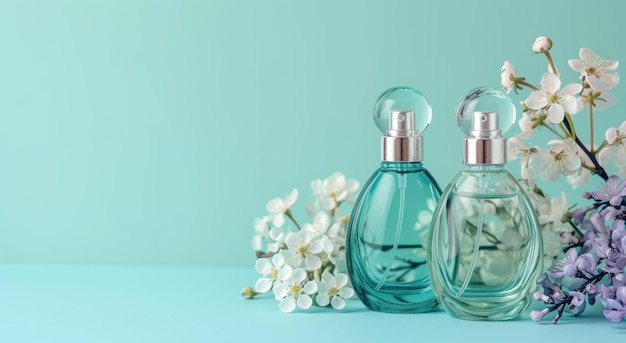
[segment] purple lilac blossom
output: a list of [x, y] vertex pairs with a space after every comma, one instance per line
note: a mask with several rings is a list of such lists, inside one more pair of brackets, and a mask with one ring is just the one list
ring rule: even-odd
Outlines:
[[552, 321], [556, 324], [567, 308], [575, 317], [582, 314], [588, 301], [592, 306], [599, 297], [605, 309], [604, 314], [607, 320], [620, 321], [626, 317], [626, 277], [624, 273], [626, 266], [626, 228], [625, 224], [626, 214], [626, 180], [620, 181], [619, 177], [613, 176], [597, 191], [584, 194], [584, 197], [595, 200], [596, 204], [573, 211], [571, 218], [578, 227], [577, 232], [584, 234], [581, 240], [568, 236], [566, 231], [561, 233], [562, 241], [571, 244], [563, 259], [545, 273], [538, 281], [543, 288], [543, 292], [536, 292], [534, 299], [542, 301], [548, 306], [541, 311], [531, 311], [531, 320], [540, 321], [549, 313], [555, 311], [555, 316]]
[[617, 175], [611, 175], [607, 180], [605, 184], [600, 186], [598, 191], [594, 191], [590, 193], [591, 198], [597, 201], [605, 201], [609, 202], [613, 206], [617, 206], [622, 203], [623, 197], [626, 196], [626, 179], [621, 181]]
[[573, 211], [572, 214], [574, 221], [577, 225], [580, 225], [583, 221], [588, 212], [589, 212], [597, 207], [594, 205], [590, 205], [585, 207], [579, 208]]
[[626, 305], [625, 307], [626, 299], [626, 286], [621, 286], [616, 288], [614, 293], [615, 297], [604, 299], [606, 300], [602, 302], [605, 306], [605, 310], [603, 312], [604, 316], [609, 320], [615, 322], [621, 321], [626, 315]]
[[574, 248], [570, 248], [566, 253], [565, 258], [561, 261], [553, 268], [550, 271], [551, 276], [555, 279], [561, 279], [564, 275], [571, 276], [576, 275], [577, 269], [576, 265], [576, 261], [578, 257], [578, 251]]
[[585, 295], [581, 292], [577, 291], [573, 291], [568, 294], [572, 297], [571, 304], [577, 307], [581, 306], [584, 303], [585, 299]]
[[619, 218], [623, 219], [624, 217], [624, 211], [611, 206], [608, 206], [605, 208], [600, 212], [601, 216], [603, 216], [605, 220], [614, 220]]
[[598, 263], [598, 258], [588, 253], [587, 253], [580, 255], [576, 260], [575, 265], [578, 270], [582, 272], [590, 274], [596, 271], [596, 270]]

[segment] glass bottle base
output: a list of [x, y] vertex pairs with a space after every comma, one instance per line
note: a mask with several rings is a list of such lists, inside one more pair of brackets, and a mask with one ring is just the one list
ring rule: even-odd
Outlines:
[[[517, 318], [527, 309], [530, 304], [530, 297], [525, 298], [499, 302], [494, 302], [492, 299], [483, 301], [478, 299], [474, 300], [458, 299], [442, 297], [440, 301], [441, 306], [453, 317], [466, 320], [489, 321], [499, 321], [512, 320]], [[498, 297], [494, 294], [494, 298]]]
[[422, 302], [418, 304], [410, 302], [404, 302], [403, 297], [391, 294], [380, 294], [377, 296], [372, 295], [365, 297], [359, 297], [364, 305], [369, 309], [375, 311], [389, 313], [422, 313], [434, 311], [438, 308], [438, 302], [434, 299], [426, 302]]

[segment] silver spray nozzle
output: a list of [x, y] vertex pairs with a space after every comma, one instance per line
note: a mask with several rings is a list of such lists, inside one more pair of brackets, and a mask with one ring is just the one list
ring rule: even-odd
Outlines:
[[415, 127], [415, 113], [412, 111], [399, 111], [395, 110], [390, 112], [389, 119], [389, 127], [387, 130], [386, 135], [382, 137], [382, 160], [387, 161], [412, 162], [418, 162], [422, 160], [422, 150], [421, 137], [419, 132]]
[[387, 131], [387, 136], [402, 137], [406, 137], [419, 135], [419, 132], [415, 128], [415, 113], [412, 111], [390, 111], [390, 117], [389, 128]]
[[500, 135], [500, 132], [498, 120], [498, 112], [474, 112], [472, 120], [472, 129], [470, 134], [476, 137], [492, 137], [495, 135]]
[[464, 139], [464, 163], [471, 164], [504, 164], [506, 161], [506, 140], [502, 135], [499, 126], [499, 116], [497, 112], [474, 112], [472, 117], [471, 128], [469, 132], [469, 137]]

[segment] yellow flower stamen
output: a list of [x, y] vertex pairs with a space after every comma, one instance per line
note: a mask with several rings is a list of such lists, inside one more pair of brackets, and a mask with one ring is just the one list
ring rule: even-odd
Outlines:
[[559, 161], [563, 160], [565, 156], [565, 152], [563, 151], [558, 152], [550, 151], [555, 161]]
[[559, 100], [558, 94], [554, 93], [556, 94], [551, 94], [549, 98], [550, 103], [558, 103], [558, 98]]
[[310, 245], [308, 243], [307, 245], [303, 245], [298, 248], [298, 254], [300, 254], [300, 256], [304, 258], [307, 255], [309, 248]]
[[292, 294], [300, 294], [302, 289], [299, 285], [293, 285], [292, 287], [291, 285], [290, 292]]

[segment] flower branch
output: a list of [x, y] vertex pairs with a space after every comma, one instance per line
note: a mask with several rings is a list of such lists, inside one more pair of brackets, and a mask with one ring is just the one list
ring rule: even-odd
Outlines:
[[[542, 311], [532, 311], [530, 315], [533, 320], [540, 321], [549, 313], [554, 312], [553, 323], [557, 323], [567, 310], [577, 316], [583, 313], [588, 302], [592, 306], [599, 298], [604, 308], [604, 316], [611, 321], [619, 321], [626, 317], [626, 233], [624, 221], [626, 217], [626, 158], [626, 121], [618, 127], [611, 127], [606, 130], [605, 139], [596, 150], [594, 118], [611, 103], [612, 97], [608, 91], [617, 85], [619, 78], [615, 71], [619, 63], [601, 58], [590, 49], [582, 48], [579, 52], [579, 59], [570, 59], [567, 64], [580, 75], [580, 83], [572, 83], [562, 87], [556, 64], [549, 52], [553, 41], [546, 37], [538, 37], [533, 46], [534, 53], [546, 55], [551, 70], [543, 75], [540, 82], [541, 88], [534, 87], [518, 74], [510, 61], [506, 61], [501, 69], [502, 84], [508, 92], [528, 88], [532, 91], [522, 103], [524, 111], [519, 123], [522, 133], [510, 140], [509, 157], [521, 157], [521, 175], [542, 226], [545, 253], [552, 259], [548, 269], [538, 281], [543, 290], [535, 293], [535, 299], [548, 305]], [[590, 175], [596, 175], [604, 181], [597, 191], [583, 192], [583, 197], [594, 202], [580, 208], [568, 207], [566, 195], [550, 199], [537, 185], [536, 175], [547, 181], [557, 181], [562, 174], [574, 188], [586, 185]], [[529, 148], [521, 139], [529, 140], [537, 128], [545, 128], [560, 139], [547, 142], [548, 150], [537, 146]], [[575, 116], [586, 106], [589, 112], [589, 143], [585, 144], [575, 128], [576, 121], [583, 118]], [[617, 175], [609, 175], [609, 169], [617, 169]]]
[[[296, 219], [292, 210], [296, 203], [299, 194], [296, 188], [287, 196], [270, 200], [265, 207], [269, 214], [255, 220], [255, 234], [252, 245], [257, 257], [255, 267], [260, 276], [254, 287], [245, 287], [241, 294], [247, 300], [272, 291], [282, 312], [291, 312], [298, 308], [305, 310], [311, 307], [314, 299], [318, 306], [330, 306], [339, 310], [345, 306], [345, 299], [352, 297], [354, 293], [345, 271], [345, 239], [347, 215], [342, 214], [340, 207], [344, 204], [352, 204], [359, 185], [355, 180], [347, 180], [342, 173], [336, 173], [324, 180], [315, 180], [310, 184], [313, 191], [314, 201], [306, 204], [305, 210], [312, 220], [303, 224]], [[286, 217], [295, 229], [290, 226], [285, 219]]]

